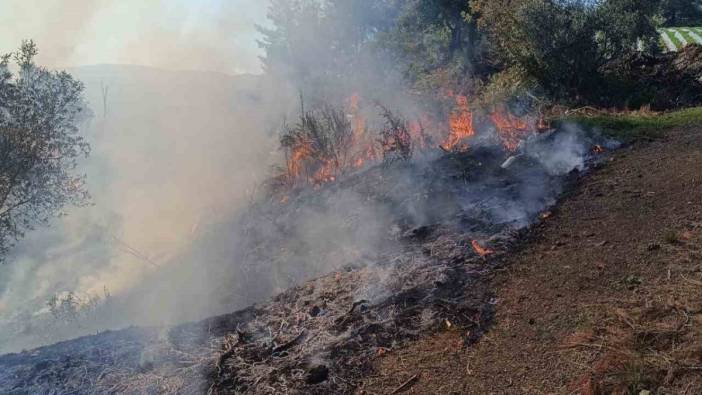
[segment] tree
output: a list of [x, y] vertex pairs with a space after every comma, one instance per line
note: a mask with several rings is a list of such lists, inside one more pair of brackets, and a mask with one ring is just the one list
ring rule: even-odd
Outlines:
[[464, 85], [484, 73], [483, 47], [481, 41], [482, 36], [477, 29], [477, 25], [468, 1], [464, 0], [411, 0], [403, 2], [397, 11], [397, 21], [379, 37], [379, 45], [389, 49], [394, 55], [397, 63], [403, 66], [406, 77], [417, 87], [427, 91], [448, 87], [461, 90]]
[[655, 28], [654, 17], [657, 11], [658, 0], [481, 0], [473, 0], [471, 4], [475, 13], [479, 15], [479, 26], [489, 33], [493, 57], [505, 67], [517, 67], [539, 83], [552, 98], [579, 101], [584, 97], [596, 97], [606, 90], [600, 69], [609, 62], [629, 55], [638, 51], [654, 51], [658, 35]]
[[696, 25], [702, 23], [702, 3], [698, 0], [661, 0], [660, 9], [660, 14], [666, 26], [687, 26]]
[[[24, 41], [20, 49], [15, 53], [2, 56], [0, 63], [0, 261], [9, 248], [29, 230], [57, 215], [61, 215], [66, 205], [82, 205], [90, 199], [85, 186], [84, 177], [75, 173], [79, 158], [88, 156], [89, 146], [79, 132], [78, 124], [87, 117], [87, 111], [83, 95], [84, 85], [65, 72], [50, 71], [33, 63], [37, 48], [33, 41]], [[10, 71], [10, 60], [16, 61], [19, 70], [15, 73]]]
[[272, 0], [268, 11], [269, 27], [258, 26], [262, 38], [258, 45], [266, 52], [262, 59], [265, 71], [272, 76], [282, 78], [286, 81], [293, 83], [296, 90], [304, 92], [311, 107], [315, 107], [329, 100], [333, 100], [335, 94], [344, 91], [357, 80], [367, 78], [369, 68], [373, 68], [373, 75], [382, 75], [383, 68], [370, 61], [373, 57], [372, 52], [376, 49], [373, 44], [378, 33], [387, 27], [393, 20], [392, 13], [394, 1], [390, 0], [369, 2], [365, 0]]

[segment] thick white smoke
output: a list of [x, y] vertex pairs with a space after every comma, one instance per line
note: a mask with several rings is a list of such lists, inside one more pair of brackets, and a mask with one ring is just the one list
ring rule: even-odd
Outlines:
[[[206, 254], [189, 266], [177, 264], [177, 257], [182, 256], [210, 225], [230, 217], [248, 201], [256, 186], [268, 175], [269, 167], [277, 158], [277, 141], [265, 119], [267, 112], [279, 105], [266, 99], [263, 78], [255, 76], [231, 76], [217, 73], [175, 72], [132, 66], [93, 66], [70, 70], [76, 77], [85, 82], [94, 117], [83, 129], [92, 144], [92, 155], [81, 168], [86, 172], [94, 203], [91, 207], [71, 209], [68, 216], [54, 221], [48, 229], [41, 228], [27, 234], [0, 270], [0, 351], [16, 350], [99, 329], [136, 323], [155, 323], [168, 321], [175, 309], [186, 314], [182, 291], [204, 296], [213, 285], [201, 278], [200, 284], [191, 274], [203, 273], [208, 264]], [[45, 304], [52, 295], [74, 292], [81, 297], [104, 296], [106, 289], [116, 304], [137, 288], [140, 296], [125, 301], [95, 322], [78, 329], [66, 327], [66, 333], [45, 330], [46, 320], [52, 321]], [[146, 297], [153, 299], [146, 309], [139, 309]]]
[[94, 64], [135, 64], [174, 70], [200, 70], [230, 73], [258, 73], [261, 69], [258, 57], [260, 53], [256, 43], [258, 36], [255, 25], [265, 23], [268, 0], [205, 0], [201, 1], [173, 0], [3, 0], [0, 4], [0, 54], [14, 50], [23, 39], [34, 39], [40, 48], [39, 63], [46, 66], [63, 68]]

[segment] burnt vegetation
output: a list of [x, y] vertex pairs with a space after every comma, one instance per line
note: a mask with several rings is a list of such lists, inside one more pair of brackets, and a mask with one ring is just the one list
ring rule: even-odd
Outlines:
[[326, 105], [316, 110], [305, 110], [302, 100], [299, 121], [293, 126], [284, 125], [280, 139], [280, 145], [284, 152], [287, 166], [284, 178], [288, 184], [293, 184], [299, 180], [310, 183], [331, 181], [342, 174], [346, 169], [350, 160], [353, 138], [351, 125], [343, 110]]
[[412, 156], [413, 146], [412, 137], [408, 129], [407, 122], [395, 115], [386, 108], [382, 107], [382, 115], [385, 120], [385, 125], [380, 134], [381, 138], [380, 141], [382, 148], [384, 162], [389, 162], [397, 160], [409, 160]]
[[[112, 332], [0, 358], [0, 389], [29, 394], [57, 387], [59, 392], [126, 393], [358, 393], [383, 354], [436, 331], [457, 331], [464, 346], [474, 344], [494, 323], [495, 298], [487, 282], [533, 224], [552, 215], [551, 209], [564, 191], [620, 144], [624, 134], [587, 132], [569, 122], [585, 111], [593, 129], [604, 126], [597, 115], [644, 106], [648, 112], [702, 104], [700, 74], [701, 50], [690, 47], [677, 54], [661, 54], [656, 27], [684, 19], [676, 2], [648, 0], [557, 1], [545, 0], [453, 1], [273, 0], [269, 14], [272, 28], [261, 28], [266, 79], [290, 82], [300, 94], [299, 105], [288, 113], [277, 132], [281, 158], [261, 193], [255, 196], [244, 211], [211, 227], [207, 236], [228, 245], [221, 253], [232, 266], [217, 274], [226, 279], [222, 295], [228, 306], [249, 306], [236, 312], [162, 330], [151, 328]], [[0, 255], [33, 224], [47, 220], [69, 204], [84, 204], [88, 197], [76, 163], [89, 149], [76, 130], [83, 113], [82, 85], [65, 73], [48, 72], [32, 63], [36, 48], [29, 42], [16, 54], [20, 74], [9, 73], [9, 56], [0, 63], [2, 106], [0, 150]], [[69, 292], [50, 299], [46, 308], [59, 321], [76, 321], [103, 302]], [[641, 337], [646, 348], [652, 335], [677, 340], [678, 333], [645, 333], [644, 317], [618, 317], [638, 332], [625, 340], [627, 348]], [[661, 125], [631, 115], [610, 121], [609, 129], [648, 130]], [[415, 374], [394, 390], [405, 391], [420, 379]], [[653, 381], [629, 386], [636, 391], [647, 388]], [[638, 374], [634, 366], [616, 374]], [[620, 388], [608, 380], [604, 388]]]

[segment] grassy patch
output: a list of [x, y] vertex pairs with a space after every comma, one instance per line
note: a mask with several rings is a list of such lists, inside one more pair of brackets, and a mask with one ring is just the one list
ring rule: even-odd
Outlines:
[[670, 40], [674, 43], [677, 51], [681, 48], [682, 48], [682, 44], [679, 40], [675, 35], [675, 31], [671, 29], [666, 29], [668, 30], [664, 30], [663, 34], [666, 34]]
[[682, 43], [678, 37], [676, 36], [676, 32], [680, 34], [690, 44], [694, 44], [701, 45], [687, 30], [697, 33], [697, 35], [701, 35], [702, 31], [702, 27], [675, 27], [673, 28], [665, 28], [659, 29], [659, 33], [661, 37], [661, 44], [662, 48], [667, 49], [663, 41], [663, 36], [668, 37], [675, 47], [676, 51], [681, 49], [683, 47]]
[[700, 45], [701, 43], [697, 41], [697, 37], [700, 37], [700, 33], [698, 31], [691, 29], [686, 29], [684, 30], [680, 30], [681, 33], [690, 44], [695, 44]]
[[609, 136], [625, 142], [631, 142], [644, 139], [654, 139], [662, 136], [665, 130], [673, 128], [694, 125], [702, 125], [702, 107], [696, 107], [672, 112], [656, 114], [652, 113], [637, 113], [585, 116], [566, 117], [557, 121], [557, 123], [568, 122], [573, 122], [593, 130], [597, 130]]

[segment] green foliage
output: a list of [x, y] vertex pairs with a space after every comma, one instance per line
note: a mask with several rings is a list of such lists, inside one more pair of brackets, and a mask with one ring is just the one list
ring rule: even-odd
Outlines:
[[[61, 213], [65, 205], [85, 203], [88, 198], [83, 177], [74, 173], [78, 159], [88, 154], [89, 146], [78, 133], [78, 124], [86, 115], [82, 84], [67, 73], [49, 71], [34, 64], [33, 59], [38, 50], [32, 41], [25, 41], [16, 53], [3, 56], [0, 65], [0, 258], [29, 229], [39, 223], [46, 222], [51, 217]], [[20, 69], [16, 75], [9, 70], [12, 57]]]
[[342, 98], [336, 95], [371, 92], [375, 96], [398, 73], [414, 94], [440, 99], [428, 105], [441, 105], [441, 93], [451, 90], [488, 102], [505, 99], [512, 95], [536, 94], [550, 101], [571, 105], [585, 104], [612, 107], [637, 106], [651, 100], [651, 92], [659, 89], [646, 89], [647, 82], [632, 84], [638, 75], [628, 79], [612, 66], [631, 63], [632, 59], [656, 55], [660, 48], [657, 27], [664, 21], [680, 21], [698, 12], [699, 0], [382, 0], [371, 2], [360, 0], [273, 0], [270, 12], [272, 27], [262, 28], [266, 70], [296, 83], [310, 100], [311, 107]]
[[480, 94], [474, 102], [482, 108], [489, 108], [501, 105], [509, 102], [517, 98], [529, 97], [530, 93], [538, 90], [538, 84], [523, 70], [518, 66], [513, 66], [491, 75], [486, 85], [480, 89]]
[[702, 23], [702, 2], [698, 0], [660, 0], [660, 16], [664, 25], [673, 27], [676, 26], [681, 26], [696, 25]]
[[658, 44], [659, 36], [657, 29], [656, 16], [659, 0], [605, 0], [597, 8], [597, 19], [599, 31], [596, 37], [598, 52], [606, 62], [640, 51], [646, 53], [658, 52], [659, 48]]
[[479, 14], [479, 26], [490, 34], [493, 56], [499, 61], [510, 67], [518, 67], [537, 82], [554, 99], [578, 101], [585, 96], [592, 98], [600, 94], [604, 87], [600, 68], [609, 61], [625, 56], [640, 49], [653, 51], [658, 37], [653, 20], [656, 11], [657, 0], [607, 0], [594, 3], [589, 1], [517, 0], [473, 0], [472, 6], [475, 13]]
[[560, 120], [560, 122], [575, 122], [586, 127], [599, 129], [608, 135], [627, 142], [643, 139], [650, 139], [660, 137], [666, 129], [702, 124], [702, 107], [697, 107], [661, 114], [646, 114], [646, 113], [622, 115], [602, 115], [591, 117], [570, 117]]
[[[283, 78], [296, 84], [296, 88], [305, 92], [306, 97], [311, 100], [313, 105], [328, 100], [350, 80], [354, 81], [367, 74], [369, 60], [375, 49], [372, 44], [379, 31], [387, 28], [389, 22], [394, 20], [392, 14], [395, 8], [392, 1], [380, 1], [368, 2], [364, 0], [273, 0], [269, 8], [268, 16], [272, 26], [258, 28], [264, 38], [258, 43], [266, 54], [262, 59], [266, 73]], [[374, 74], [382, 74], [382, 69], [375, 69]]]
[[403, 65], [403, 70], [407, 78], [418, 87], [424, 90], [434, 89], [451, 85], [461, 88], [482, 71], [483, 55], [481, 42], [475, 19], [472, 14], [468, 1], [462, 0], [431, 0], [427, 1], [413, 0], [405, 2], [399, 10], [397, 20], [392, 27], [379, 36], [378, 45], [390, 50], [398, 63]]
[[474, 75], [482, 71], [484, 66], [481, 36], [466, 0], [415, 0], [405, 1], [389, 0], [368, 2], [363, 0], [274, 0], [269, 11], [272, 28], [259, 28], [264, 37], [260, 44], [265, 51], [264, 64], [268, 72], [284, 76], [298, 84], [308, 97], [321, 96], [320, 89], [325, 89], [327, 94], [347, 81], [375, 75], [380, 82], [390, 73], [399, 72], [411, 83], [423, 91], [454, 85], [469, 84]]

